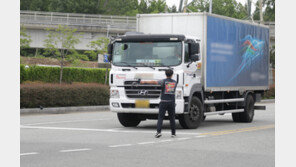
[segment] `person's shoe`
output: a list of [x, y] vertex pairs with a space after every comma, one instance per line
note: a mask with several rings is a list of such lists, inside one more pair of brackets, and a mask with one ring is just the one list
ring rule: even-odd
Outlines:
[[162, 134], [160, 133], [156, 133], [155, 138], [158, 138], [162, 136]]
[[177, 136], [174, 134], [170, 136], [173, 138], [175, 138]]

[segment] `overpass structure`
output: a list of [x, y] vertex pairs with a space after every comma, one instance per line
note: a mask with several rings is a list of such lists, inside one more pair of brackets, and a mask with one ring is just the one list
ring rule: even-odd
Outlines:
[[31, 48], [44, 48], [44, 41], [47, 37], [48, 33], [46, 30], [48, 28], [56, 28], [60, 25], [67, 25], [71, 28], [77, 29], [77, 33], [82, 33], [80, 40], [80, 43], [75, 46], [76, 49], [81, 50], [91, 50], [88, 46], [89, 42], [95, 40], [99, 37], [107, 37], [115, 35], [120, 35], [126, 32], [136, 30], [136, 17], [123, 16], [101, 15], [85, 14], [63, 13], [50, 12], [30, 11], [20, 11], [20, 22], [21, 26], [25, 27], [27, 32], [31, 37], [32, 41], [30, 45]]
[[[31, 48], [44, 48], [44, 44], [43, 41], [47, 38], [46, 36], [48, 33], [45, 28], [56, 28], [59, 24], [63, 25], [67, 25], [71, 28], [77, 29], [77, 33], [83, 33], [80, 43], [75, 46], [76, 49], [81, 50], [91, 50], [88, 46], [89, 42], [95, 40], [99, 37], [107, 37], [111, 36], [124, 34], [129, 31], [136, 31], [136, 17], [124, 16], [101, 15], [87, 14], [65, 13], [50, 12], [30, 11], [20, 11], [20, 21], [21, 25], [25, 27], [29, 36], [30, 34], [32, 41], [30, 45]], [[275, 26], [274, 22], [265, 22], [264, 24], [269, 26], [270, 30], [270, 46], [274, 46], [275, 36]]]

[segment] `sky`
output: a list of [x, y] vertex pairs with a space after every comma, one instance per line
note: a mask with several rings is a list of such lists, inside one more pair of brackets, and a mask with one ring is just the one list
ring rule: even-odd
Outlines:
[[[177, 7], [178, 10], [180, 0], [166, 0], [167, 5], [170, 7], [174, 5]], [[242, 3], [243, 5], [248, 2], [247, 1], [247, 0], [235, 0], [238, 2]], [[254, 3], [252, 6], [252, 13], [255, 9]], [[257, 1], [257, 0], [253, 0], [253, 3], [258, 2]], [[188, 4], [189, 3], [193, 0], [188, 0]], [[183, 1], [184, 3], [184, 0]]]

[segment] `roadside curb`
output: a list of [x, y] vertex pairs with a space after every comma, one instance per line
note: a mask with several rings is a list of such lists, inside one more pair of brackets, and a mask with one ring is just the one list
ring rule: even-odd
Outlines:
[[61, 107], [43, 108], [44, 109], [36, 108], [32, 108], [20, 109], [20, 113], [21, 115], [26, 114], [60, 114], [74, 112], [93, 112], [104, 111], [108, 111], [109, 109], [109, 105], [105, 105], [103, 106], [88, 106], [70, 107]]

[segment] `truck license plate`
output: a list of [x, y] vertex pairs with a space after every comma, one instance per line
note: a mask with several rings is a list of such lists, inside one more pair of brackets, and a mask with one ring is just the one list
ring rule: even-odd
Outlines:
[[135, 103], [135, 107], [138, 108], [149, 108], [150, 107], [150, 103], [149, 100], [136, 100]]

